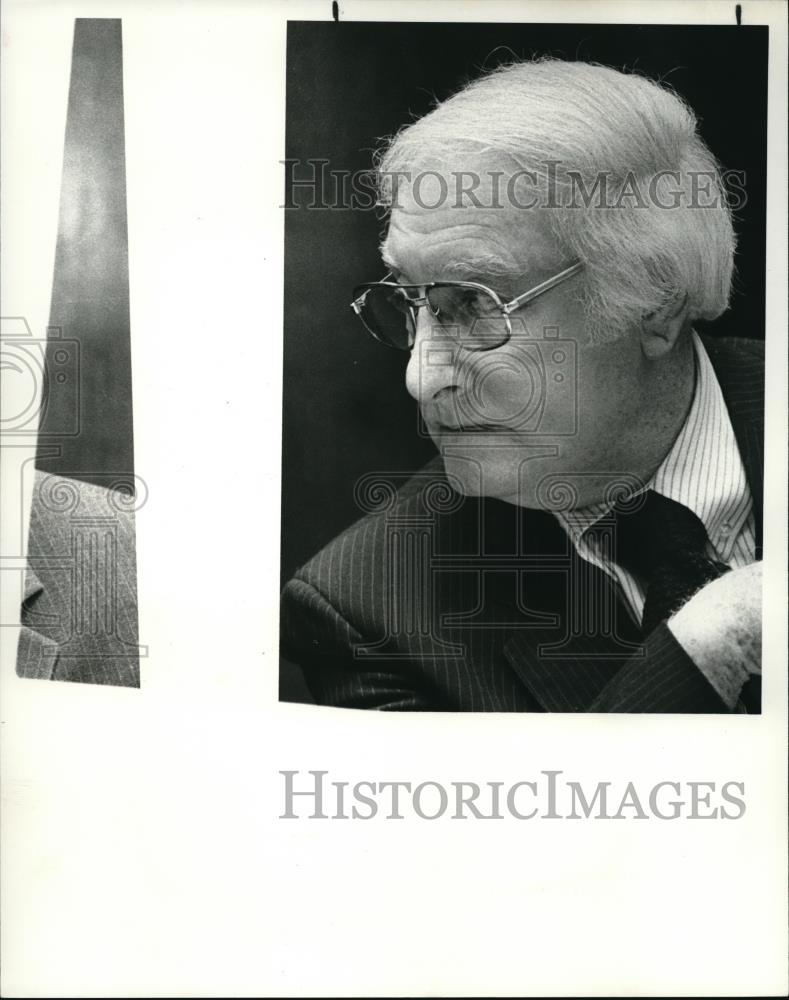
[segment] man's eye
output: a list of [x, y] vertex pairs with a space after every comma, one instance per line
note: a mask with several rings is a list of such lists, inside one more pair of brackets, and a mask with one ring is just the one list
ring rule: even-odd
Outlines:
[[466, 289], [462, 289], [451, 292], [451, 300], [456, 310], [461, 311], [466, 311], [474, 309], [476, 305], [476, 295], [473, 291]]

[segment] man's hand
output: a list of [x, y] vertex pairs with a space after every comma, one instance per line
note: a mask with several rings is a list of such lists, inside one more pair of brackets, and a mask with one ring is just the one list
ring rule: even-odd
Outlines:
[[749, 676], [761, 673], [762, 610], [762, 562], [755, 563], [726, 573], [700, 590], [666, 623], [679, 643], [713, 685], [730, 708], [734, 707], [744, 684]]

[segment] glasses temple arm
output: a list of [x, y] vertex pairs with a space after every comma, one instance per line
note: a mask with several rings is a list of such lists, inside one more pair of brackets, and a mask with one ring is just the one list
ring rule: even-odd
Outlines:
[[531, 301], [560, 284], [582, 270], [584, 266], [582, 262], [578, 261], [567, 268], [505, 304], [502, 308], [507, 315], [523, 305]]

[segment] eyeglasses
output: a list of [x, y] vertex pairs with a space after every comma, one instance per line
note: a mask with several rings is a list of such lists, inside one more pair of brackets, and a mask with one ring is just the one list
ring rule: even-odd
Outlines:
[[504, 346], [512, 336], [511, 314], [567, 280], [584, 268], [582, 262], [575, 262], [570, 266], [508, 302], [504, 302], [495, 291], [480, 283], [467, 281], [437, 282], [422, 284], [404, 284], [387, 280], [360, 284], [354, 289], [351, 307], [373, 337], [387, 346], [401, 350], [411, 350], [415, 344], [418, 310], [424, 306], [446, 331], [466, 350], [485, 351]]

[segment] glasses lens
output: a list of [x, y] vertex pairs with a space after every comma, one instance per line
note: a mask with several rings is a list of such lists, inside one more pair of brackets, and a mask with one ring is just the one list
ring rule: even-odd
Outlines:
[[377, 285], [355, 294], [359, 303], [359, 315], [367, 328], [376, 338], [389, 346], [408, 351], [414, 344], [414, 326], [413, 313], [404, 289], [383, 285]]
[[455, 335], [462, 346], [469, 350], [488, 350], [500, 346], [508, 340], [509, 332], [507, 320], [495, 299], [483, 289], [449, 284], [442, 284], [427, 290], [427, 296], [431, 311], [443, 328], [454, 328]]

